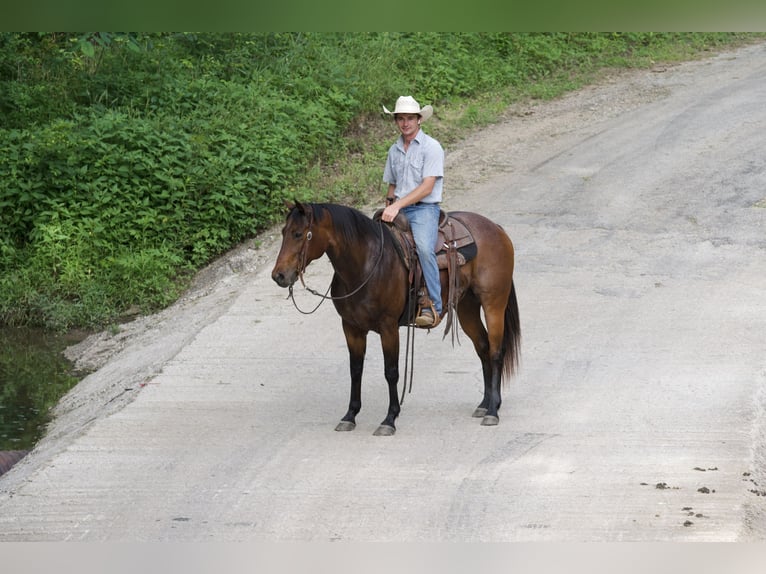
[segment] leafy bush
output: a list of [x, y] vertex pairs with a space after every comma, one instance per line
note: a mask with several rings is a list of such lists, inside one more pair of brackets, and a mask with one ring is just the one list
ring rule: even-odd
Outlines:
[[[0, 322], [40, 324], [59, 329], [104, 325], [132, 307], [150, 311], [173, 301], [194, 269], [281, 218], [283, 200], [295, 193], [332, 200], [357, 196], [344, 181], [329, 189], [307, 189], [325, 166], [345, 165], [348, 155], [360, 156], [359, 169], [347, 171], [364, 182], [383, 162], [385, 146], [355, 142], [347, 135], [353, 125], [382, 123], [381, 104], [392, 105], [398, 95], [411, 94], [443, 111], [486, 93], [500, 94], [607, 65], [644, 65], [673, 45], [689, 52], [739, 37], [731, 34], [622, 34], [400, 33], [136, 34], [102, 33], [0, 33]], [[466, 105], [462, 122], [487, 122], [487, 111]]]

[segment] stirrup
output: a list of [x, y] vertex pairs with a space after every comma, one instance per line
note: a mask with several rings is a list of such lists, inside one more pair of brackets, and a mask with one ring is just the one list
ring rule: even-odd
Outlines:
[[420, 328], [424, 328], [431, 329], [436, 327], [441, 321], [441, 317], [435, 310], [433, 303], [430, 299], [427, 299], [427, 305], [420, 304], [418, 314], [415, 320], [415, 325]]
[[432, 328], [435, 323], [434, 314], [428, 309], [423, 309], [415, 320], [415, 326], [423, 328]]

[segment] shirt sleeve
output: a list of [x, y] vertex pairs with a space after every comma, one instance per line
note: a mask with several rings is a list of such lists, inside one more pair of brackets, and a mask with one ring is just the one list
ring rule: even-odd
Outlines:
[[440, 144], [435, 139], [430, 139], [424, 151], [424, 159], [422, 175], [424, 177], [434, 176], [437, 177], [443, 177], [444, 173], [444, 151]]
[[397, 182], [393, 167], [392, 156], [391, 150], [389, 150], [386, 161], [384, 169], [383, 177], [383, 181], [388, 184], [396, 184]]

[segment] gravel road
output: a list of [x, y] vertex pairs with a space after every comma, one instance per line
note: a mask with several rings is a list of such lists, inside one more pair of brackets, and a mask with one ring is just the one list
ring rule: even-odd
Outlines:
[[[418, 334], [414, 390], [406, 399], [394, 438], [371, 436], [386, 411], [387, 397], [377, 336], [370, 336], [363, 389], [364, 405], [353, 433], [332, 432], [347, 406], [348, 360], [339, 319], [329, 304], [310, 317], [299, 314], [269, 277], [280, 239], [275, 231], [238, 248], [202, 273], [188, 296], [169, 309], [86, 340], [69, 352], [81, 365], [98, 368], [62, 400], [49, 433], [35, 450], [0, 479], [0, 541], [376, 541], [759, 541], [766, 537], [766, 192], [766, 45], [759, 44], [688, 63], [620, 73], [557, 100], [513, 106], [504, 120], [447, 151], [446, 208], [482, 212], [504, 226], [517, 247], [516, 281], [523, 332], [521, 371], [505, 391], [499, 427], [483, 427], [470, 415], [481, 397], [481, 368], [466, 336], [454, 349], [437, 331]], [[324, 290], [332, 273], [325, 260], [310, 265], [306, 281]], [[313, 307], [314, 297], [301, 291], [298, 303]]]

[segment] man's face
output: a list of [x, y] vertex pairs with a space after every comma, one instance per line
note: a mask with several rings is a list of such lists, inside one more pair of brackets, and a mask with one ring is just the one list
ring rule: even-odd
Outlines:
[[405, 138], [410, 138], [415, 136], [419, 129], [419, 122], [420, 116], [416, 114], [396, 114], [395, 119], [398, 127], [401, 133]]

